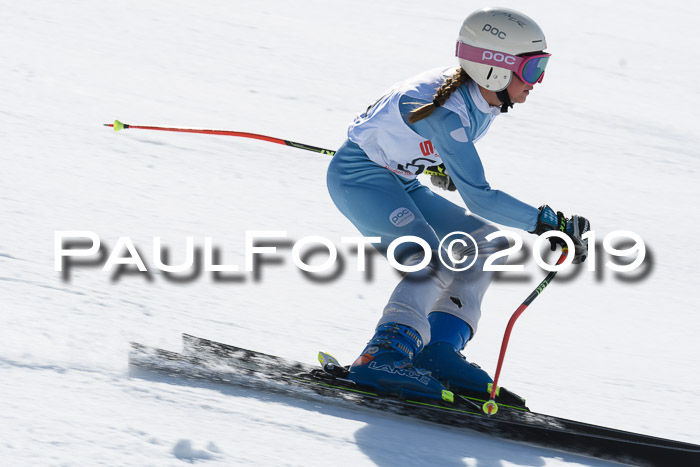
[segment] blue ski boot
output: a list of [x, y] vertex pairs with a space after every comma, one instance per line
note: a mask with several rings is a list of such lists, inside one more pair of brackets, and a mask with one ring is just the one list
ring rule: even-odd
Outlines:
[[428, 317], [431, 327], [431, 341], [415, 358], [414, 363], [417, 367], [429, 370], [433, 375], [447, 386], [458, 392], [479, 392], [486, 393], [492, 380], [490, 376], [477, 365], [469, 363], [460, 352], [464, 348], [471, 337], [471, 328], [466, 322], [448, 313], [432, 312]]
[[[461, 395], [481, 400], [488, 399], [493, 379], [475, 363], [468, 362], [461, 352], [471, 337], [471, 328], [466, 322], [450, 314], [441, 312], [432, 312], [428, 317], [431, 327], [431, 342], [417, 354], [413, 362], [416, 367], [427, 370], [450, 390]], [[524, 399], [504, 388], [498, 388], [498, 394], [495, 401], [505, 404], [527, 410]]]
[[351, 366], [347, 378], [359, 384], [373, 388], [380, 394], [388, 394], [406, 398], [414, 397], [445, 400], [452, 402], [454, 397], [440, 382], [431, 376], [429, 371], [414, 367], [411, 361], [414, 356], [422, 347], [422, 341], [418, 333], [411, 327], [395, 323], [386, 323], [377, 328], [375, 334], [361, 354]]

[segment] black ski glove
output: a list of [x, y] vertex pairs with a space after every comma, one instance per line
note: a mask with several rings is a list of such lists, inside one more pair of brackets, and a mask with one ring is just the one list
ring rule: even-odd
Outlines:
[[[558, 230], [568, 235], [572, 240], [575, 246], [573, 263], [578, 264], [584, 262], [588, 254], [588, 240], [581, 237], [590, 230], [590, 223], [585, 217], [574, 215], [571, 219], [567, 219], [561, 211], [555, 213], [547, 204], [540, 207], [540, 211], [536, 228], [532, 233], [538, 235], [551, 230]], [[565, 243], [559, 237], [549, 237], [552, 251], [554, 251], [558, 245], [565, 246]]]
[[576, 215], [573, 215], [567, 222], [565, 232], [574, 242], [575, 248], [573, 264], [578, 264], [583, 262], [586, 260], [588, 253], [588, 239], [583, 239], [582, 236], [590, 230], [590, 223], [588, 219], [584, 217]]
[[428, 168], [427, 171], [437, 172], [444, 175], [437, 175], [431, 174], [430, 179], [432, 184], [444, 190], [452, 191], [456, 191], [456, 187], [450, 176], [446, 172], [444, 164], [440, 164], [439, 166], [433, 166]]

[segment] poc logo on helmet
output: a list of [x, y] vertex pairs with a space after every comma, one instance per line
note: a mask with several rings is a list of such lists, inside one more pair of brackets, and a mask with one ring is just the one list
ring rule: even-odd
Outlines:
[[516, 59], [513, 56], [504, 54], [498, 52], [494, 53], [491, 51], [485, 50], [482, 54], [482, 60], [485, 60], [505, 63], [511, 65], [515, 64]]
[[389, 217], [391, 223], [397, 227], [401, 227], [407, 225], [415, 219], [415, 215], [407, 208], [401, 207], [392, 212]]
[[497, 28], [493, 27], [489, 24], [488, 23], [483, 26], [482, 31], [490, 32], [492, 35], [496, 36], [501, 39], [505, 39], [507, 34], [503, 31], [501, 31]]

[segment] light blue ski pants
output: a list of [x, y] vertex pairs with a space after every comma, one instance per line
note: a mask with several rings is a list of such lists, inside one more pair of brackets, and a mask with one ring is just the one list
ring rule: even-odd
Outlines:
[[[347, 140], [331, 160], [327, 175], [328, 189], [335, 204], [365, 237], [381, 237], [381, 243], [374, 245], [384, 256], [391, 241], [403, 236], [417, 236], [426, 241], [433, 250], [433, 261], [422, 272], [406, 274], [395, 289], [378, 324], [394, 322], [412, 327], [419, 332], [425, 345], [430, 342], [430, 328], [426, 315], [433, 311], [449, 313], [467, 322], [472, 329], [472, 337], [476, 331], [481, 314], [481, 301], [495, 273], [483, 271], [484, 262], [488, 256], [509, 246], [504, 236], [487, 242], [485, 237], [499, 229], [468, 213], [465, 209], [436, 194], [417, 180], [407, 180], [372, 162], [358, 145]], [[474, 238], [478, 246], [478, 256], [476, 261], [467, 271], [453, 272], [439, 260], [437, 251], [442, 238], [455, 231], [466, 232]], [[394, 257], [403, 264], [416, 264], [424, 258], [422, 246], [412, 243], [404, 243], [395, 250]], [[454, 256], [473, 255], [475, 248], [471, 247], [453, 252]], [[504, 264], [506, 257], [502, 257], [493, 264]]]

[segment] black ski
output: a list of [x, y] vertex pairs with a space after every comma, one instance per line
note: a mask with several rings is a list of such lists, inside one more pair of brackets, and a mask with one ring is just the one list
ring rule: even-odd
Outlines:
[[367, 408], [441, 424], [470, 429], [525, 443], [593, 457], [640, 465], [700, 465], [700, 446], [692, 444], [628, 432], [535, 413], [513, 407], [488, 416], [481, 411], [480, 401], [458, 396], [453, 403], [439, 401], [407, 400], [375, 394], [371, 389], [357, 386], [352, 382], [332, 374], [317, 367], [266, 354], [183, 334], [183, 354], [147, 347], [133, 342], [130, 357], [130, 365], [172, 375], [234, 385], [314, 399], [320, 397], [344, 404], [360, 405]]

